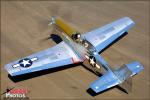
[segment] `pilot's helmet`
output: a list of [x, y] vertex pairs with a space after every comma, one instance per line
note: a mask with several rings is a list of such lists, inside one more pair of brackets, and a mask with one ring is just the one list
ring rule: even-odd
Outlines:
[[81, 36], [81, 34], [77, 34], [77, 35], [78, 40]]
[[80, 33], [76, 33], [75, 36], [76, 39], [78, 39], [82, 36], [81, 35]]
[[77, 33], [73, 34], [73, 39], [78, 40], [76, 39], [80, 39], [81, 35], [80, 33]]

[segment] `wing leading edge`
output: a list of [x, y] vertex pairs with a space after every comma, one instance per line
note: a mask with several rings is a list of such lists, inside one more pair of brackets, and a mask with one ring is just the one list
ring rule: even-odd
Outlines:
[[100, 28], [94, 30], [85, 34], [84, 33], [82, 37], [84, 38], [92, 44], [95, 48], [97, 52], [99, 52], [109, 45], [110, 44], [119, 37], [126, 33], [130, 28], [134, 26], [135, 23], [128, 17], [124, 17], [120, 19], [104, 26]]
[[46, 69], [53, 68], [61, 66], [70, 64], [77, 63], [81, 61], [79, 57], [77, 56], [75, 52], [73, 52], [69, 46], [64, 42], [62, 42], [53, 47], [42, 51], [31, 55], [23, 58], [19, 60], [13, 62], [5, 65], [5, 68], [11, 76], [21, 75], [22, 74], [38, 71]]

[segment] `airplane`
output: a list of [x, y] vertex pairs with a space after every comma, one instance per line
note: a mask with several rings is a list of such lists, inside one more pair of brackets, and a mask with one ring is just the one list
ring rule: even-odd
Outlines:
[[[21, 75], [25, 75], [25, 74], [39, 71], [48, 69], [61, 67], [65, 65], [80, 63], [88, 62], [90, 66], [89, 68], [95, 73], [98, 74], [102, 73], [102, 77], [101, 75], [97, 80], [90, 84], [89, 88], [96, 93], [101, 93], [102, 91], [107, 90], [115, 86], [121, 85], [129, 80], [144, 69], [143, 65], [140, 62], [136, 61], [131, 62], [115, 69], [112, 69], [108, 63], [105, 60], [99, 53], [105, 49], [112, 43], [128, 32], [129, 29], [133, 27], [135, 23], [132, 19], [128, 17], [124, 17], [104, 26], [83, 34], [80, 33], [73, 28], [62, 19], [57, 17], [52, 17], [50, 23], [48, 24], [56, 27], [62, 30], [59, 34], [63, 41], [58, 44], [55, 46], [39, 52], [10, 63], [5, 65], [5, 68], [7, 71], [12, 77]], [[103, 73], [99, 70], [104, 69]]]

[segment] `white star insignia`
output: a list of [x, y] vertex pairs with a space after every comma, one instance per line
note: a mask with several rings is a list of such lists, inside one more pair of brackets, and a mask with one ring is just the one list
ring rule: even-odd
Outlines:
[[29, 61], [30, 60], [23, 60], [22, 64], [25, 66], [28, 64], [30, 64]]

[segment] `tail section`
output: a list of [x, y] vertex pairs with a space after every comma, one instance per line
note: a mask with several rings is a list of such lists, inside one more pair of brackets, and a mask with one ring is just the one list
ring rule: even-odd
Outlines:
[[133, 61], [135, 62], [132, 62], [128, 64], [123, 65], [123, 66], [116, 70], [114, 72], [118, 78], [118, 79], [122, 81], [122, 83], [118, 85], [124, 90], [128, 93], [132, 91], [132, 76], [136, 75], [137, 74], [144, 69], [143, 65], [137, 61]]
[[[144, 69], [143, 65], [140, 63], [136, 61], [135, 61], [133, 62], [132, 62], [128, 64], [126, 64], [119, 68], [113, 71], [108, 71], [102, 76], [97, 80], [90, 85], [90, 88], [97, 93], [98, 93], [112, 87], [123, 83], [124, 82], [128, 81], [132, 76], [137, 74]], [[124, 85], [123, 88], [125, 89]], [[130, 86], [125, 86], [128, 87]]]

